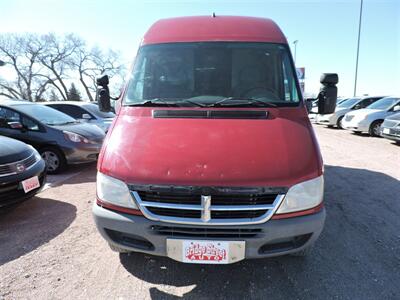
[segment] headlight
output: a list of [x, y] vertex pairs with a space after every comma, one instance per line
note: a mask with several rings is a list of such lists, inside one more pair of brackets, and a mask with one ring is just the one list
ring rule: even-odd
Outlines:
[[91, 141], [83, 136], [72, 132], [67, 131], [63, 131], [64, 135], [65, 138], [70, 141], [78, 143], [81, 143], [92, 144], [96, 142]]
[[322, 174], [321, 176], [295, 185], [290, 188], [280, 206], [276, 213], [279, 214], [288, 213], [305, 210], [318, 206], [322, 202], [323, 198], [324, 182]]
[[106, 202], [119, 206], [134, 209], [139, 209], [133, 199], [127, 186], [123, 181], [117, 179], [103, 174], [99, 172], [97, 174], [97, 178], [96, 182], [97, 186], [97, 195], [100, 200]]
[[35, 158], [36, 161], [38, 161], [42, 159], [42, 158], [39, 152], [33, 147], [29, 145], [28, 145], [31, 149]]

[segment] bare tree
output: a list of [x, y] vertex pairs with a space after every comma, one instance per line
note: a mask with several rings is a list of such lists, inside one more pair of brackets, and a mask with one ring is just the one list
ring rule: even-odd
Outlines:
[[44, 82], [37, 79], [40, 77], [41, 67], [39, 63], [39, 55], [45, 50], [35, 34], [30, 34], [19, 35], [13, 34], [5, 34], [0, 36], [0, 54], [3, 60], [8, 64], [12, 66], [16, 73], [16, 79], [10, 82], [2, 80], [0, 84], [1, 89], [0, 94], [10, 98], [21, 98], [33, 101], [36, 95], [43, 87]]
[[12, 98], [20, 98], [32, 101], [39, 101], [51, 97], [57, 92], [62, 100], [68, 100], [68, 85], [78, 78], [88, 99], [92, 101], [96, 89], [95, 78], [103, 73], [107, 73], [110, 77], [122, 74], [124, 69], [120, 61], [120, 53], [110, 50], [105, 52], [96, 47], [89, 50], [84, 40], [73, 34], [68, 34], [61, 37], [50, 33], [45, 35], [31, 34], [0, 34], [0, 56], [15, 72], [15, 79], [8, 81], [0, 78], [0, 95]]

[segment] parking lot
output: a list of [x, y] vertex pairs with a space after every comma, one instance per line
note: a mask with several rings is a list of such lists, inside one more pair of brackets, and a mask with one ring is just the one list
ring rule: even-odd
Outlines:
[[35, 198], [0, 216], [0, 299], [34, 298], [39, 299], [84, 298], [109, 299], [178, 298], [184, 296], [190, 298], [263, 299], [400, 299], [400, 293], [400, 173], [400, 147], [386, 139], [355, 135], [343, 130], [331, 129], [316, 125], [315, 129], [324, 158], [325, 168], [325, 203], [327, 210], [327, 218], [324, 232], [309, 256], [305, 258], [287, 257], [247, 261], [231, 265], [218, 266], [186, 265], [169, 259], [140, 254], [122, 255], [112, 252], [96, 230], [91, 215], [91, 208], [95, 195], [95, 164], [71, 168], [66, 174], [48, 178], [51, 184]]

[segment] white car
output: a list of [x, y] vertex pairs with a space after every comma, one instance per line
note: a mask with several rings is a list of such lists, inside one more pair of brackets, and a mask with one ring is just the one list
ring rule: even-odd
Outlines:
[[357, 111], [353, 111], [346, 114], [342, 122], [343, 129], [351, 130], [358, 133], [362, 133], [363, 132], [368, 133], [372, 136], [380, 136], [380, 127], [386, 117], [390, 116], [396, 112], [400, 111], [400, 97], [386, 97], [377, 101], [366, 108]]
[[356, 98], [351, 98], [344, 101], [338, 104], [336, 108], [334, 113], [330, 114], [323, 114], [325, 115], [318, 114], [316, 118], [316, 123], [326, 125], [329, 127], [337, 126], [338, 128], [342, 128], [342, 122], [344, 115], [350, 111], [364, 108], [378, 100], [383, 97], [368, 97], [360, 98], [354, 97]]

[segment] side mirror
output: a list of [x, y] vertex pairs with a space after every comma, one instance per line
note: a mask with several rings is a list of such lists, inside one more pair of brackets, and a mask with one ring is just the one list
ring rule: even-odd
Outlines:
[[82, 114], [82, 119], [87, 120], [88, 120], [92, 119], [90, 115], [86, 113]]
[[361, 109], [361, 107], [362, 109], [361, 104], [357, 103], [359, 104], [357, 104], [352, 108], [355, 110]]
[[107, 74], [97, 78], [96, 81], [97, 85], [96, 98], [97, 103], [98, 101], [99, 110], [105, 112], [110, 112], [111, 110], [111, 99], [108, 86], [109, 82], [109, 78]]
[[308, 113], [312, 113], [311, 112], [313, 105], [313, 101], [316, 99], [308, 98], [304, 100], [306, 101], [305, 102], [306, 108], [308, 112]]
[[395, 112], [398, 111], [400, 111], [400, 104], [395, 106], [394, 106], [392, 110]]
[[12, 129], [20, 129], [20, 130], [24, 129], [24, 127], [20, 122], [16, 121], [11, 121], [13, 122], [8, 122], [8, 126]]
[[330, 114], [334, 112], [336, 107], [337, 95], [337, 89], [336, 85], [338, 82], [338, 75], [335, 73], [323, 73], [320, 78], [320, 82], [322, 85], [320, 89], [320, 92], [318, 96], [318, 114]]

